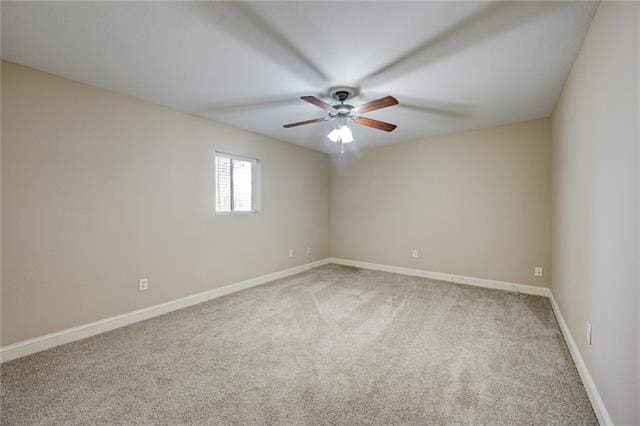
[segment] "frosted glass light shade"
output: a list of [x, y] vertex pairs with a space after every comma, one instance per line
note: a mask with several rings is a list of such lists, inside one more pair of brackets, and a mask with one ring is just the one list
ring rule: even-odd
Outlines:
[[352, 134], [351, 130], [345, 125], [340, 128], [340, 138], [343, 144], [344, 143], [349, 143], [353, 141], [354, 140]]
[[351, 143], [354, 139], [351, 131], [345, 124], [336, 129], [334, 129], [328, 134], [328, 138], [333, 142], [338, 143], [338, 142], [347, 143]]
[[339, 139], [340, 135], [340, 131], [339, 133], [338, 129], [334, 129], [328, 134], [328, 138], [333, 142], [337, 143]]

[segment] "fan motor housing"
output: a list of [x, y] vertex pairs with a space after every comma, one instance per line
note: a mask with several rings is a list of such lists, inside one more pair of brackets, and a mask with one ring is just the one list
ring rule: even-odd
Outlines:
[[351, 105], [343, 103], [349, 99], [354, 97], [356, 94], [356, 89], [348, 87], [335, 87], [330, 90], [329, 95], [334, 99], [340, 102], [340, 103], [333, 106], [336, 111], [332, 116], [341, 117], [345, 117], [349, 116], [351, 111], [354, 107]]
[[349, 115], [351, 111], [354, 107], [352, 105], [346, 104], [338, 104], [333, 106], [334, 108], [337, 112], [335, 115], [339, 117], [344, 117]]

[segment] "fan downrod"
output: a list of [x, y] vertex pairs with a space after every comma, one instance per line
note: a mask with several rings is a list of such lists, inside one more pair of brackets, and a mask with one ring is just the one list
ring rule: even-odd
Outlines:
[[358, 92], [356, 88], [349, 87], [345, 86], [338, 86], [330, 89], [329, 92], [329, 96], [341, 103], [344, 103], [347, 99], [354, 98]]
[[340, 90], [335, 93], [334, 96], [335, 99], [342, 103], [350, 97], [350, 93], [346, 91]]

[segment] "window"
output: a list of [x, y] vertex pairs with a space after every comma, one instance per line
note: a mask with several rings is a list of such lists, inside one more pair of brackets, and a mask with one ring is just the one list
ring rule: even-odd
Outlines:
[[256, 177], [257, 171], [257, 160], [249, 158], [220, 153], [216, 153], [215, 158], [215, 167], [216, 213], [257, 212], [257, 181]]

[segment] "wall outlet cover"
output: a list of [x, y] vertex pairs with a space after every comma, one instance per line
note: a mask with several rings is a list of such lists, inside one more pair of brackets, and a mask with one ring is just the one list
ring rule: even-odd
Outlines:
[[543, 277], [543, 267], [537, 266], [535, 267], [534, 268], [534, 276], [537, 277]]
[[412, 249], [411, 256], [414, 258], [418, 258], [418, 250], [414, 249], [413, 251]]
[[295, 250], [291, 249], [289, 251], [289, 257], [294, 257], [294, 251]]
[[139, 279], [138, 286], [138, 290], [140, 291], [144, 291], [148, 289], [148, 279], [146, 278], [141, 278], [143, 279]]

